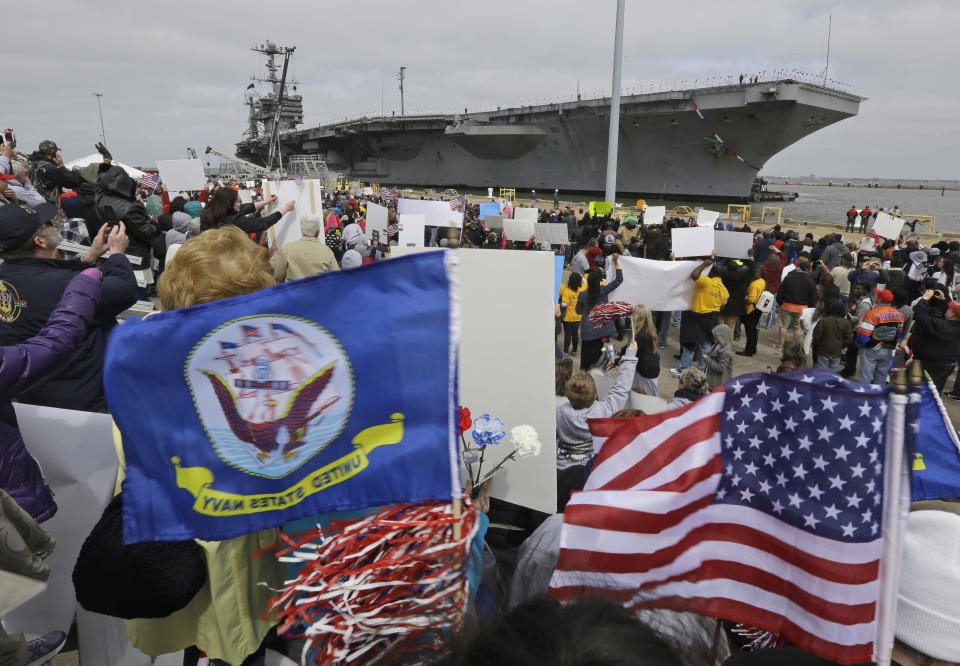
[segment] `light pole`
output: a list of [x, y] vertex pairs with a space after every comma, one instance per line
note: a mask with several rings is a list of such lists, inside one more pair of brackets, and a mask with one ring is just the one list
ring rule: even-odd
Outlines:
[[103, 140], [104, 145], [106, 145], [106, 140], [104, 127], [103, 122], [101, 101], [100, 98], [104, 95], [101, 93], [96, 93], [95, 91], [94, 95], [97, 99], [101, 128], [101, 132]]
[[612, 203], [615, 201], [618, 151], [620, 105], [620, 88], [624, 14], [624, 0], [617, 0], [616, 32], [615, 36], [611, 101], [606, 174], [605, 200]]
[[401, 101], [401, 115], [405, 115], [404, 102], [404, 88], [405, 72], [406, 68], [405, 66], [401, 66], [398, 76], [400, 93]]

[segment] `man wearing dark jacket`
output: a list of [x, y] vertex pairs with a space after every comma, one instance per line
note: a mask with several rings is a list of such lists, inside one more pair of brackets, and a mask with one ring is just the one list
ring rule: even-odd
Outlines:
[[800, 324], [800, 316], [804, 308], [815, 307], [817, 303], [817, 289], [815, 283], [810, 275], [811, 269], [809, 262], [801, 260], [794, 271], [790, 272], [782, 282], [777, 292], [776, 298], [778, 306], [776, 321], [779, 327], [779, 347], [783, 347], [788, 330], [793, 329], [798, 340], [804, 335]]
[[827, 267], [831, 271], [839, 265], [841, 258], [845, 257], [852, 258], [852, 253], [843, 245], [842, 236], [838, 234], [830, 237], [831, 239], [826, 248], [824, 249], [820, 259]]
[[81, 260], [67, 261], [59, 259], [60, 234], [51, 224], [57, 208], [49, 204], [41, 204], [36, 210], [15, 204], [0, 206], [0, 258], [4, 259], [0, 267], [0, 345], [15, 345], [34, 337], [43, 328], [71, 279], [79, 272], [94, 265], [100, 256], [109, 249], [112, 255], [102, 264], [102, 297], [90, 325], [69, 361], [53, 373], [20, 394], [19, 400], [24, 403], [87, 411], [106, 412], [107, 407], [102, 384], [102, 377], [107, 336], [116, 322], [116, 316], [136, 302], [138, 290], [130, 263], [124, 253], [128, 243], [122, 222], [110, 232], [105, 225], [93, 241], [89, 252]]
[[95, 200], [97, 209], [104, 223], [111, 222], [110, 215], [112, 211], [113, 220], [125, 222], [129, 244], [126, 254], [133, 259], [133, 269], [138, 271], [151, 269], [150, 256], [152, 248], [159, 260], [165, 252], [165, 244], [159, 227], [152, 221], [143, 204], [136, 200], [136, 183], [121, 166], [112, 165], [100, 174], [95, 186]]
[[938, 391], [942, 391], [948, 379], [955, 369], [960, 355], [960, 304], [949, 302], [942, 318], [931, 315], [929, 308], [931, 298], [943, 302], [946, 296], [942, 290], [931, 290], [927, 289], [913, 309], [913, 332], [917, 335], [911, 346], [917, 359], [921, 360], [923, 368], [934, 382]]
[[59, 211], [53, 221], [55, 227], [59, 230], [65, 218], [59, 202], [63, 187], [72, 188], [78, 187], [81, 181], [79, 174], [63, 166], [62, 158], [59, 153], [59, 148], [56, 143], [50, 140], [42, 140], [37, 149], [28, 159], [28, 175], [34, 186], [47, 202], [57, 207]]

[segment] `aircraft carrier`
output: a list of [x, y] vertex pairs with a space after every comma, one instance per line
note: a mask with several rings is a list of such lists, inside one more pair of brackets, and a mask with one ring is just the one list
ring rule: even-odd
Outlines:
[[[610, 98], [576, 99], [570, 101], [459, 114], [411, 115], [364, 117], [296, 130], [302, 119], [301, 97], [289, 94], [290, 84], [277, 77], [272, 54], [283, 52], [270, 42], [253, 50], [268, 55], [269, 89], [263, 94], [249, 88], [250, 122], [246, 138], [237, 144], [237, 156], [264, 165], [274, 138], [285, 161], [295, 156], [312, 155], [324, 160], [328, 170], [362, 181], [386, 185], [467, 188], [507, 187], [575, 192], [600, 192], [604, 190]], [[617, 194], [666, 199], [746, 201], [759, 171], [771, 157], [810, 134], [858, 113], [861, 97], [827, 84], [787, 77], [621, 96]], [[275, 103], [282, 89], [281, 120], [274, 133]]]

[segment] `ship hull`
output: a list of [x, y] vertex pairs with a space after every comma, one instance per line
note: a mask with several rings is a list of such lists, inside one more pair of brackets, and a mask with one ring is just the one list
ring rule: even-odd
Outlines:
[[[285, 154], [321, 154], [330, 169], [363, 181], [394, 185], [481, 188], [492, 187], [589, 192], [604, 190], [610, 100], [597, 99], [462, 115], [365, 118], [282, 134], [281, 148]], [[856, 114], [862, 97], [807, 83], [779, 81], [756, 84], [622, 97], [621, 104], [617, 181], [617, 193], [659, 198], [746, 201], [758, 169], [775, 154], [817, 130]], [[255, 161], [266, 155], [265, 142], [252, 140], [238, 144], [238, 153]], [[718, 144], [715, 136], [721, 137], [729, 151]], [[694, 99], [705, 119], [697, 115]]]

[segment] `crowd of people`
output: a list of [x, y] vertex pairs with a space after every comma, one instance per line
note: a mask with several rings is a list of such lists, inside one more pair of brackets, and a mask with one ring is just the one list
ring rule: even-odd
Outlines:
[[[557, 514], [536, 518], [524, 543], [496, 562], [495, 609], [477, 613], [480, 627], [470, 635], [452, 636], [439, 664], [744, 664], [825, 663], [784, 645], [754, 651], [728, 624], [702, 617], [653, 611], [636, 616], [606, 602], [591, 600], [562, 605], [545, 596], [559, 550], [563, 512], [572, 493], [583, 488], [595, 455], [588, 419], [642, 415], [629, 405], [632, 394], [661, 399], [661, 375], [675, 377], [678, 385], [664, 411], [691, 404], [738, 374], [737, 358], [758, 355], [760, 333], [766, 329], [780, 361], [772, 373], [817, 366], [866, 384], [885, 384], [892, 368], [917, 358], [944, 396], [960, 401], [960, 378], [947, 388], [960, 360], [960, 242], [941, 240], [926, 247], [915, 234], [884, 240], [865, 227], [866, 239], [854, 241], [838, 231], [818, 237], [776, 227], [754, 231], [745, 223], [735, 230], [756, 233], [748, 259], [705, 257], [690, 266], [694, 296], [688, 311], [653, 311], [640, 304], [630, 314], [594, 323], [590, 311], [608, 302], [625, 277], [619, 264], [627, 257], [672, 262], [671, 229], [696, 224], [675, 216], [658, 225], [644, 225], [643, 210], [599, 218], [560, 204], [555, 192], [553, 208], [540, 211], [540, 221], [566, 226], [567, 244], [509, 239], [484, 223], [477, 205], [466, 202], [462, 229], [426, 229], [424, 243], [436, 246], [550, 252], [565, 257], [566, 272], [556, 308], [556, 351]], [[33, 154], [21, 157], [6, 143], [0, 147], [0, 381], [4, 394], [0, 424], [0, 569], [43, 580], [50, 574], [44, 561], [55, 545], [40, 525], [58, 509], [36, 462], [26, 450], [11, 401], [92, 412], [108, 412], [102, 377], [107, 341], [120, 316], [141, 299], [166, 311], [250, 293], [271, 285], [387, 259], [398, 238], [396, 192], [356, 195], [347, 190], [324, 192], [322, 214], [300, 216], [300, 239], [278, 248], [267, 242], [271, 228], [296, 205], [255, 191], [250, 202], [242, 203], [238, 184], [214, 182], [204, 190], [171, 197], [163, 185], [145, 190], [98, 144], [103, 160], [76, 171], [65, 168], [55, 141], [44, 140]], [[270, 587], [280, 586], [285, 574], [278, 561], [251, 556], [278, 536], [271, 530], [222, 542], [202, 542], [208, 581], [193, 603], [165, 618], [131, 620], [126, 629], [134, 645], [151, 656], [184, 649], [184, 664], [264, 664], [266, 646], [284, 646], [264, 608]], [[935, 593], [938, 584], [960, 593], [960, 503], [943, 502], [917, 510], [908, 530], [904, 576], [911, 615], [898, 616], [896, 658], [901, 663], [959, 662], [957, 597]], [[0, 632], [0, 664], [42, 664], [62, 648], [67, 635], [57, 629], [30, 641]], [[953, 547], [952, 559], [932, 585], [923, 564], [929, 553]], [[387, 231], [368, 233], [365, 212], [370, 202], [388, 206]], [[662, 358], [676, 327], [676, 366]], [[597, 381], [612, 370], [613, 386], [601, 393]]]

